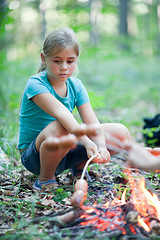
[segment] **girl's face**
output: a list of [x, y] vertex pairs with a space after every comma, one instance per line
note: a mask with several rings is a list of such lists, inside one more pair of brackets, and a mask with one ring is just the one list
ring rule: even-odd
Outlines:
[[68, 49], [63, 49], [60, 51], [55, 55], [51, 57], [45, 57], [43, 53], [41, 53], [41, 57], [43, 64], [45, 64], [48, 76], [50, 82], [56, 81], [60, 81], [65, 82], [74, 72], [77, 62], [78, 58], [73, 48], [66, 48]]

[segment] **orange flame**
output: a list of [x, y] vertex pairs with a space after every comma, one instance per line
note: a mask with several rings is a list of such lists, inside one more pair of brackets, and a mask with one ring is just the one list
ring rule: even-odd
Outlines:
[[[126, 204], [126, 194], [127, 188], [123, 192], [121, 199], [116, 198], [111, 202], [108, 201], [100, 208], [97, 207], [97, 202], [94, 203], [92, 207], [85, 206], [81, 207], [86, 211], [80, 218], [86, 220], [80, 224], [82, 225], [90, 225], [94, 226], [100, 230], [98, 231], [103, 231], [107, 229], [112, 230], [116, 229], [117, 230], [121, 230], [123, 235], [127, 233], [124, 227], [126, 223], [125, 214], [122, 207]], [[150, 224], [148, 216], [154, 215], [153, 216], [160, 220], [160, 202], [156, 194], [152, 194], [147, 190], [145, 186], [145, 182], [144, 178], [138, 178], [134, 179], [129, 172], [128, 176], [131, 189], [131, 197], [129, 202], [133, 203], [135, 209], [139, 214], [138, 219], [138, 224], [144, 229], [148, 232], [150, 232]], [[128, 226], [133, 234], [137, 234], [133, 224], [132, 223]]]
[[143, 227], [147, 232], [150, 232], [150, 228], [148, 226], [140, 216], [138, 216], [138, 221], [139, 225]]

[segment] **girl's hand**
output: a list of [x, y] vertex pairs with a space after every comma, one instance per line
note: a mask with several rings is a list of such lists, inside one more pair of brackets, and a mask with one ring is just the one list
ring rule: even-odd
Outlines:
[[98, 153], [97, 145], [93, 142], [90, 140], [89, 139], [89, 143], [85, 145], [84, 143], [84, 145], [86, 149], [88, 158], [90, 158], [94, 155], [97, 155]]
[[85, 135], [81, 137], [80, 136], [79, 140], [84, 146], [86, 149], [88, 158], [90, 158], [94, 155], [97, 155], [98, 153], [97, 145], [92, 141]]
[[94, 159], [93, 162], [101, 164], [101, 163], [104, 164], [110, 161], [110, 155], [109, 151], [105, 148], [102, 148], [102, 147], [98, 149], [98, 154], [97, 158]]

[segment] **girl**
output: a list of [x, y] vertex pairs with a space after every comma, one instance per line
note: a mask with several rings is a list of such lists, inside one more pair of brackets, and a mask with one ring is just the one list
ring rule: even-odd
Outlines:
[[[29, 79], [25, 88], [21, 105], [20, 116], [20, 127], [18, 148], [20, 148], [22, 164], [31, 172], [39, 176], [33, 187], [39, 191], [44, 184], [49, 188], [57, 188], [57, 183], [54, 177], [66, 169], [72, 168], [75, 175], [79, 169], [82, 169], [86, 160], [95, 154], [99, 154], [99, 163], [107, 163], [110, 159], [110, 154], [106, 148], [105, 131], [110, 134], [122, 140], [126, 139], [130, 140], [130, 135], [126, 127], [120, 124], [100, 124], [92, 109], [87, 92], [85, 88], [80, 80], [72, 76], [75, 70], [80, 52], [79, 49], [79, 44], [72, 29], [68, 28], [63, 28], [51, 32], [45, 39], [41, 56], [42, 64], [39, 73]], [[72, 134], [82, 129], [74, 117], [72, 111], [76, 106], [83, 122], [87, 125], [92, 124], [97, 124], [100, 128], [100, 133], [96, 136], [90, 138], [86, 135], [80, 136], [77, 140], [82, 143], [77, 145], [74, 149], [72, 146], [75, 140]], [[67, 147], [63, 148], [55, 148], [57, 141], [61, 142], [65, 142]], [[68, 141], [71, 143], [67, 145]]]

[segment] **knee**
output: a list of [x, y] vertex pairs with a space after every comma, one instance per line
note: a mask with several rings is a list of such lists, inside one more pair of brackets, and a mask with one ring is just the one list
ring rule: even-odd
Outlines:
[[127, 140], [131, 140], [131, 136], [129, 131], [127, 127], [122, 124], [118, 123], [108, 123], [106, 124], [102, 124], [104, 131], [105, 132], [112, 135], [112, 136], [117, 138], [122, 141]]
[[50, 123], [48, 126], [47, 136], [51, 136], [60, 137], [68, 134], [67, 130], [57, 121], [53, 121], [55, 122]]
[[120, 137], [122, 141], [125, 140], [131, 140], [131, 136], [129, 131], [127, 127], [125, 125], [121, 124], [119, 124], [119, 129]]
[[62, 151], [62, 152], [67, 150], [67, 151], [73, 148], [75, 148], [75, 147], [77, 143], [77, 138], [73, 135], [66, 135], [59, 138], [60, 137], [54, 137], [50, 136], [45, 139], [42, 143], [41, 146], [41, 150], [42, 148], [44, 149], [52, 151]]
[[57, 144], [55, 138], [59, 138], [68, 134], [67, 130], [57, 121], [54, 121], [52, 122], [44, 129], [42, 131], [38, 136], [36, 142], [36, 147], [39, 152], [41, 145], [43, 146], [44, 144], [44, 146], [48, 144], [49, 145], [51, 145], [51, 142], [53, 142], [55, 146]]
[[59, 150], [59, 138], [55, 137], [52, 137], [51, 136], [47, 137], [41, 144], [40, 147], [40, 151], [42, 151], [46, 149], [47, 150], [53, 151], [58, 150]]

